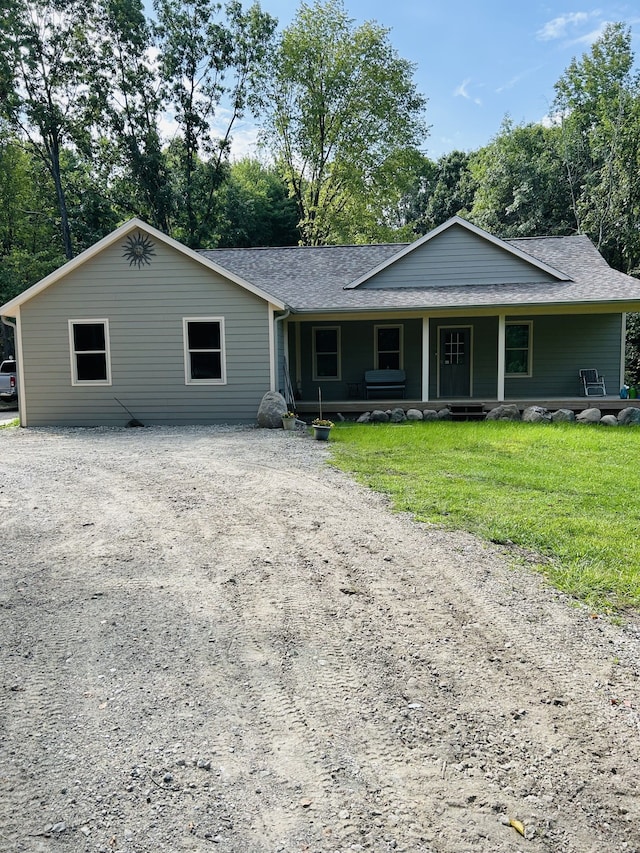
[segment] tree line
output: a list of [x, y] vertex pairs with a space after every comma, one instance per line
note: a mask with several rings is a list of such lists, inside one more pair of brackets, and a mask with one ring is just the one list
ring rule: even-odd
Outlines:
[[[340, 0], [302, 2], [291, 25], [278, 34], [277, 21], [256, 3], [245, 8], [238, 0], [154, 0], [152, 17], [137, 0], [0, 0], [0, 302], [12, 297], [134, 215], [194, 248], [413, 240], [457, 213], [495, 234], [508, 237], [586, 233], [614, 268], [640, 276], [640, 77], [635, 67], [629, 26], [611, 23], [587, 53], [573, 60], [558, 81], [546, 124], [515, 124], [508, 116], [488, 145], [472, 152], [454, 151], [434, 160], [425, 156], [427, 100], [415, 87], [413, 66], [394, 50], [389, 31], [372, 21], [356, 26]], [[242, 120], [259, 128], [259, 156], [233, 160], [231, 144]], [[633, 348], [629, 364], [637, 376], [640, 362]], [[631, 319], [631, 337], [640, 333], [636, 318]]]

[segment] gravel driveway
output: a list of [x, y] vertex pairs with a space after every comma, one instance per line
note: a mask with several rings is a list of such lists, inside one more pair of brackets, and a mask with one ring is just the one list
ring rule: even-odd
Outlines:
[[0, 635], [2, 668], [0, 702], [0, 850], [5, 851], [226, 851], [232, 853], [391, 851], [450, 853], [640, 851], [640, 754], [639, 699], [640, 634], [637, 621], [614, 625], [547, 588], [527, 566], [516, 567], [507, 555], [468, 536], [416, 524], [326, 465], [330, 448], [304, 434], [243, 428], [149, 428], [142, 429], [0, 430]]

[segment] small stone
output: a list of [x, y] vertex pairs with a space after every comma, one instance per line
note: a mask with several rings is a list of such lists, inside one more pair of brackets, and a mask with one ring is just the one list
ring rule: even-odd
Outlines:
[[55, 823], [51, 827], [51, 831], [54, 833], [62, 833], [66, 831], [66, 823], [63, 821]]
[[173, 781], [173, 777], [171, 773], [165, 773], [163, 777], [163, 781], [168, 783], [172, 781]]
[[197, 767], [206, 771], [210, 771], [211, 769], [211, 761], [200, 758], [200, 759], [197, 760]]

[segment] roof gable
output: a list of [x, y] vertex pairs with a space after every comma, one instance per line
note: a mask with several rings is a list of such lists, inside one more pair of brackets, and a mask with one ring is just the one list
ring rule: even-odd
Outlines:
[[468, 285], [520, 284], [539, 282], [570, 281], [570, 276], [511, 244], [492, 235], [456, 216], [400, 251], [345, 287], [345, 289], [378, 289], [421, 288]]
[[192, 250], [170, 237], [139, 219], [133, 218], [41, 280], [4, 305], [0, 307], [0, 315], [13, 316], [19, 310], [20, 306], [36, 296], [116, 243], [138, 232], [170, 247], [244, 289], [268, 302], [278, 309], [284, 310], [285, 306], [282, 301], [196, 251]]

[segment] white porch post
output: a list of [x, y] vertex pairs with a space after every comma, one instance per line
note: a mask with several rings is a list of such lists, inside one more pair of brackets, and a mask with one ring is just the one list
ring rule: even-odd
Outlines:
[[499, 402], [503, 402], [505, 398], [505, 339], [506, 319], [504, 314], [498, 315], [498, 342], [497, 365], [497, 398]]
[[429, 401], [429, 376], [430, 360], [429, 356], [430, 352], [430, 343], [429, 316], [424, 316], [422, 324], [422, 401]]
[[619, 388], [623, 387], [625, 380], [626, 345], [627, 314], [623, 313], [621, 317], [621, 344], [620, 367]]

